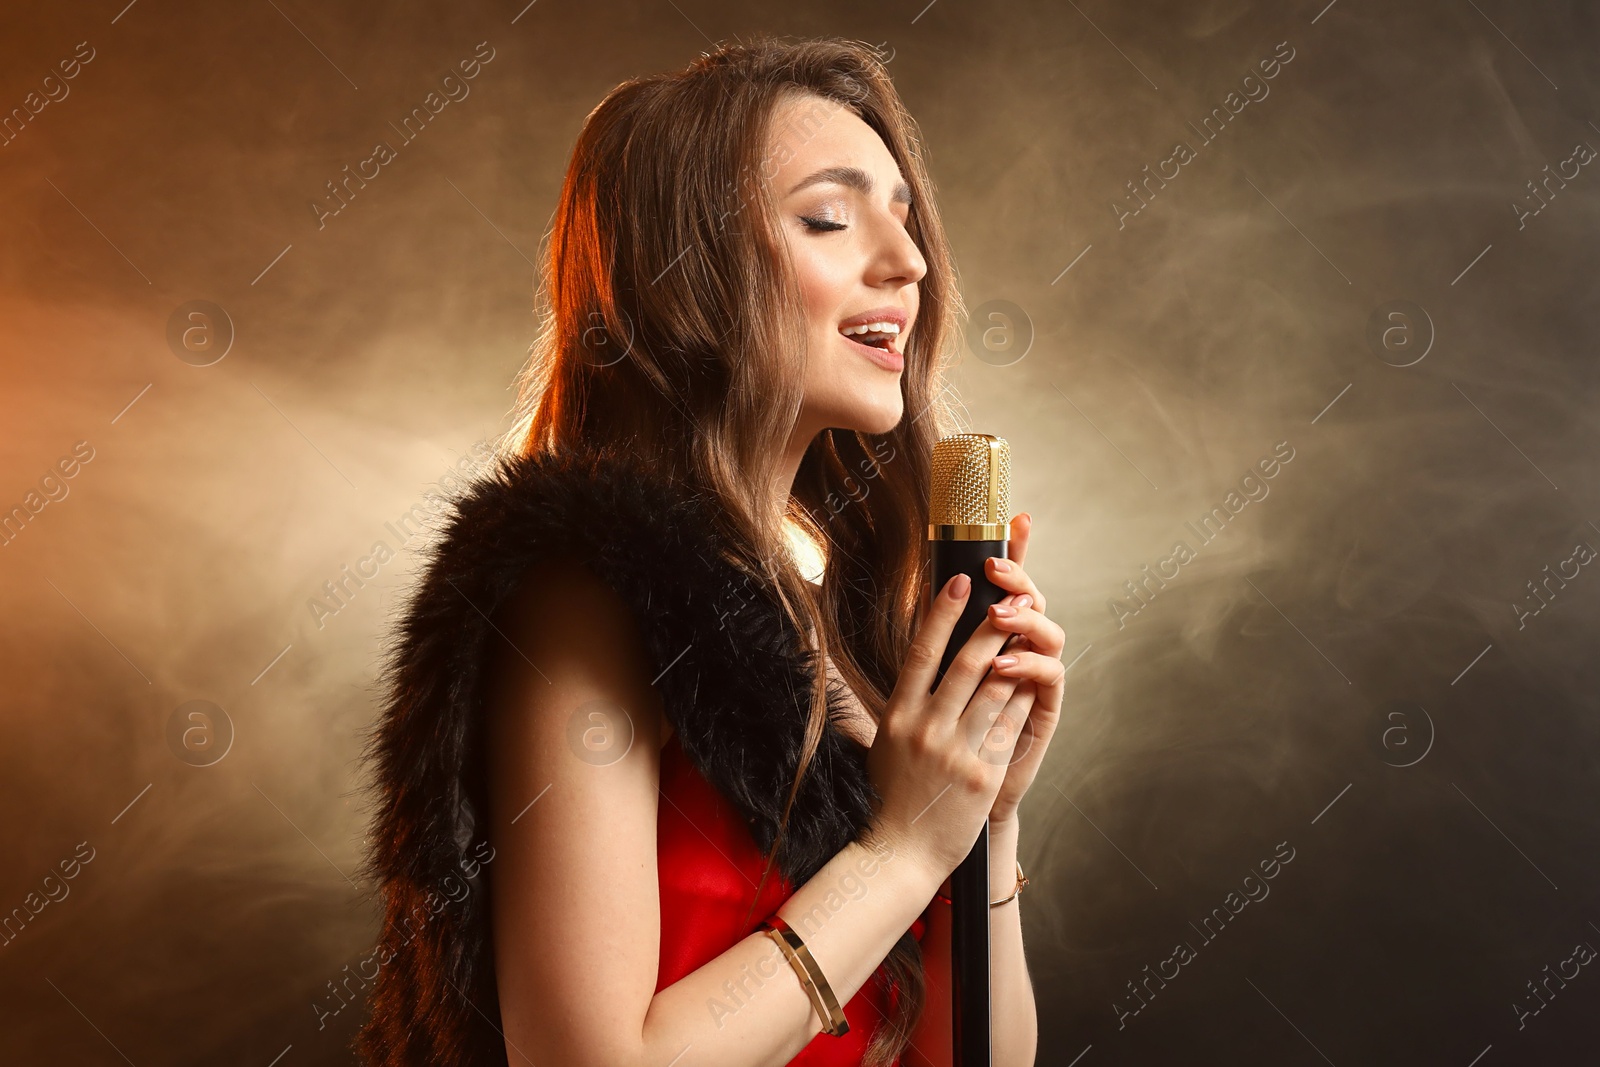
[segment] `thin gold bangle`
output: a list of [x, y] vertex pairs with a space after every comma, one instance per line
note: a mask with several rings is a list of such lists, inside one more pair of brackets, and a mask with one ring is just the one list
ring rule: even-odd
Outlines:
[[[1011, 895], [1001, 900], [990, 902], [990, 907], [1000, 906], [1015, 898], [1030, 881], [1020, 868], [1020, 861], [1016, 865], [1018, 878], [1015, 889]], [[952, 898], [940, 892], [936, 892], [934, 899], [945, 904], [953, 904]]]
[[779, 946], [799, 979], [823, 1025], [822, 1032], [837, 1037], [849, 1032], [850, 1026], [828, 982], [802, 939], [781, 917], [775, 913], [761, 924], [765, 931]]
[[1015, 887], [1011, 895], [1006, 897], [1002, 900], [990, 902], [990, 907], [992, 908], [1008, 903], [1019, 895], [1022, 890], [1030, 881], [1023, 872], [1019, 862], [1016, 863], [1018, 880]]

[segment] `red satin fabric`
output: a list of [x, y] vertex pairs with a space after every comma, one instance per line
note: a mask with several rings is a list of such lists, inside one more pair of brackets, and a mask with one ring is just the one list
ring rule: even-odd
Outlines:
[[[775, 865], [763, 887], [757, 907], [749, 908], [764, 867], [763, 858], [739, 812], [696, 770], [682, 750], [675, 730], [661, 752], [658, 850], [661, 934], [657, 992], [691, 973], [749, 935], [791, 895], [794, 888]], [[790, 1063], [791, 1067], [859, 1067], [871, 1038], [891, 1007], [875, 979], [869, 979], [843, 1008], [851, 1030], [840, 1038], [819, 1032]], [[761, 978], [753, 977], [742, 992], [736, 987], [718, 998], [730, 1012], [755, 989]], [[927, 911], [911, 925], [913, 936], [920, 942], [926, 929]], [[796, 981], [786, 962], [777, 979]]]

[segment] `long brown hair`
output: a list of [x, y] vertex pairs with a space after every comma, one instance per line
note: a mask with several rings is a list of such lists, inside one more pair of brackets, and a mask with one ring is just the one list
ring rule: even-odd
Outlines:
[[[573, 150], [541, 269], [543, 323], [522, 376], [509, 450], [531, 454], [561, 445], [613, 445], [646, 459], [667, 476], [714, 500], [736, 567], [771, 584], [790, 620], [813, 640], [821, 664], [831, 659], [873, 718], [880, 721], [913, 632], [925, 578], [929, 469], [933, 442], [954, 423], [944, 397], [944, 348], [961, 313], [948, 250], [915, 122], [902, 105], [876, 49], [843, 39], [786, 41], [765, 36], [703, 54], [684, 69], [621, 83], [589, 114]], [[826, 429], [810, 443], [794, 480], [785, 514], [827, 549], [820, 593], [798, 572], [769, 492], [800, 407], [806, 348], [804, 308], [783, 241], [769, 179], [775, 170], [772, 120], [781, 101], [818, 97], [850, 109], [881, 137], [913, 193], [907, 229], [927, 262], [915, 328], [908, 336], [901, 382], [905, 415], [886, 435]], [[865, 1055], [868, 1067], [887, 1067], [903, 1050], [927, 999], [920, 950], [907, 933], [883, 963], [900, 994]], [[805, 746], [761, 885], [770, 873], [799, 787], [826, 727], [827, 674], [816, 670]], [[829, 111], [799, 108], [790, 134], [809, 137]]]

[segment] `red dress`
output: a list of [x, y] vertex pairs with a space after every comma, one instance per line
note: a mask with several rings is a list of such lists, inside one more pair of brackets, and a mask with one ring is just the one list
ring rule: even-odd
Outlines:
[[[794, 892], [792, 885], [775, 864], [754, 910], [749, 907], [766, 861], [736, 809], [692, 765], [673, 732], [661, 752], [658, 851], [661, 934], [657, 992], [685, 977], [748, 936]], [[870, 1040], [891, 1006], [873, 977], [843, 1007], [851, 1030], [839, 1038], [819, 1032], [790, 1063], [791, 1067], [859, 1067]], [[910, 927], [918, 942], [926, 931], [927, 910]], [[780, 976], [794, 980], [786, 962]], [[734, 992], [721, 999], [732, 1010]]]

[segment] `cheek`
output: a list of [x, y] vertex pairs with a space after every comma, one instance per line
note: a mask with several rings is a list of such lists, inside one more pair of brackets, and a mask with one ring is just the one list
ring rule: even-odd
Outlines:
[[797, 278], [806, 306], [808, 315], [814, 328], [832, 330], [842, 315], [841, 306], [849, 291], [849, 273], [836, 255], [830, 255], [819, 247], [822, 242], [814, 242], [811, 247], [802, 249], [794, 258]]

